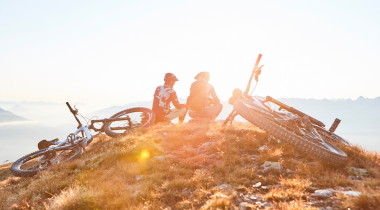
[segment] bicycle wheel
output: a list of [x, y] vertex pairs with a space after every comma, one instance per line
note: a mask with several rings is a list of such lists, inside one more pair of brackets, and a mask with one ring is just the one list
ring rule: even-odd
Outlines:
[[324, 145], [314, 143], [282, 127], [276, 123], [268, 119], [263, 115], [249, 108], [249, 104], [253, 103], [245, 99], [240, 99], [235, 101], [233, 106], [236, 111], [245, 119], [276, 138], [280, 139], [285, 142], [292, 146], [298, 150], [308, 155], [337, 166], [344, 165], [347, 159], [347, 155], [342, 151], [327, 141]]
[[82, 147], [77, 146], [69, 148], [58, 149], [54, 151], [48, 151], [44, 149], [34, 152], [24, 156], [13, 163], [11, 167], [11, 171], [13, 175], [20, 177], [30, 177], [36, 175], [40, 171], [47, 169], [51, 166], [70, 161], [79, 157], [80, 157], [83, 152]]
[[127, 130], [131, 129], [135, 127], [146, 127], [154, 124], [155, 116], [155, 115], [151, 109], [140, 107], [135, 107], [137, 108], [133, 108], [127, 109], [117, 113], [110, 117], [111, 118], [125, 118], [129, 117], [129, 120], [115, 121], [109, 122], [105, 124], [104, 130], [107, 135], [111, 137], [115, 137], [122, 134]]

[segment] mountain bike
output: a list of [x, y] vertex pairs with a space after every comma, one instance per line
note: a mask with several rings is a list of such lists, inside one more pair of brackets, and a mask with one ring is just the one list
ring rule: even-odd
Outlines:
[[[233, 90], [233, 96], [229, 99], [229, 103], [233, 106], [233, 110], [223, 124], [226, 125], [230, 122], [238, 115], [242, 116], [245, 119], [268, 133], [270, 138], [274, 138], [289, 144], [298, 150], [308, 155], [334, 165], [344, 165], [347, 159], [347, 155], [341, 150], [331, 143], [334, 142], [339, 142], [349, 146], [350, 143], [334, 133], [341, 120], [336, 119], [329, 130], [325, 129], [324, 123], [298, 110], [268, 96], [264, 98], [260, 96], [251, 96], [257, 85], [262, 66], [258, 67], [262, 54], [259, 55], [244, 93], [239, 89]], [[248, 95], [253, 77], [255, 75], [256, 84], [253, 90]]]
[[[155, 119], [154, 113], [149, 109], [140, 107], [127, 109], [117, 113], [110, 118], [91, 120], [86, 123], [88, 124], [83, 126], [77, 115], [87, 119], [78, 113], [78, 109], [73, 109], [67, 101], [66, 104], [75, 118], [79, 125], [74, 133], [70, 133], [64, 141], [59, 141], [59, 138], [48, 141], [44, 139], [38, 143], [38, 151], [26, 155], [15, 161], [11, 167], [11, 171], [13, 175], [21, 177], [28, 177], [36, 175], [40, 171], [55, 165], [73, 160], [81, 156], [85, 147], [89, 145], [93, 140], [90, 130], [94, 130], [96, 132], [103, 132], [112, 137], [116, 137], [121, 135], [136, 127], [146, 127], [153, 124]], [[98, 124], [101, 124], [100, 129]]]

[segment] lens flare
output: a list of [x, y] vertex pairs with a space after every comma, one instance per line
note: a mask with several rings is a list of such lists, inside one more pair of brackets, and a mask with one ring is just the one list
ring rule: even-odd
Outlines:
[[140, 157], [142, 158], [140, 159], [144, 159], [142, 160], [149, 158], [150, 156], [150, 154], [148, 150], [143, 150], [141, 153]]

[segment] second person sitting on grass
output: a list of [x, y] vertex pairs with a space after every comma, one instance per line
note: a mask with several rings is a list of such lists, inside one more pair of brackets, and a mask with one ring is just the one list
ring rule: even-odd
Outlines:
[[190, 94], [187, 100], [187, 105], [189, 109], [189, 116], [192, 118], [207, 118], [213, 120], [215, 120], [221, 111], [223, 107], [218, 98], [212, 85], [208, 83], [210, 77], [209, 72], [201, 72], [195, 76], [196, 81], [192, 83], [190, 90]]
[[[177, 77], [171, 73], [166, 73], [164, 79], [164, 85], [158, 86], [155, 91], [154, 96], [152, 109], [156, 116], [155, 121], [156, 123], [161, 122], [169, 122], [174, 119], [178, 117], [179, 119], [179, 123], [182, 123], [186, 115], [187, 111], [185, 104], [180, 104], [177, 97], [176, 93], [173, 88], [176, 81], [178, 81]], [[174, 103], [172, 104], [176, 107], [170, 110], [170, 103]]]

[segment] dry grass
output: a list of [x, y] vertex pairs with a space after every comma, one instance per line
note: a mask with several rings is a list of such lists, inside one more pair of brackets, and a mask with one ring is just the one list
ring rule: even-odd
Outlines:
[[[225, 182], [230, 184], [250, 182], [250, 178], [255, 178], [250, 171], [242, 166], [241, 155], [256, 149], [265, 142], [265, 133], [251, 125], [237, 123], [231, 127], [223, 128], [220, 123], [205, 124], [199, 125], [190, 123], [182, 125], [181, 127], [169, 125], [158, 125], [148, 129], [137, 129], [123, 137], [112, 139], [104, 135], [99, 135], [90, 147], [79, 160], [53, 167], [31, 178], [19, 178], [11, 177], [1, 182], [0, 208], [5, 209], [13, 206], [20, 209], [32, 207], [36, 209], [127, 209], [146, 208], [159, 209], [168, 206], [174, 207], [183, 206], [198, 209], [202, 207], [206, 209], [234, 205], [233, 196], [223, 194], [212, 189], [220, 182]], [[161, 160], [154, 157], [170, 153], [172, 157]], [[141, 158], [142, 151], [149, 152], [148, 158]], [[203, 146], [207, 142], [215, 142], [209, 146]], [[257, 141], [252, 136], [264, 137]], [[204, 148], [199, 152], [194, 151], [199, 148]], [[135, 179], [141, 176], [139, 182]]]
[[361, 195], [357, 197], [352, 198], [346, 195], [340, 195], [340, 200], [342, 201], [341, 208], [347, 209], [348, 208], [360, 210], [363, 209], [378, 209], [380, 205], [380, 196], [379, 191], [369, 190], [361, 190]]
[[283, 210], [314, 210], [318, 210], [318, 208], [312, 207], [307, 207], [303, 206], [306, 204], [301, 200], [295, 200], [289, 203], [277, 202], [276, 201], [274, 207], [269, 208], [267, 209]]
[[289, 189], [283, 188], [272, 188], [264, 197], [266, 200], [278, 202], [293, 201], [293, 200], [306, 199], [308, 194], [303, 191], [305, 190], [301, 190], [296, 188], [287, 188]]
[[282, 160], [283, 149], [281, 148], [270, 148], [267, 150], [262, 151], [264, 152], [260, 152], [259, 164], [262, 164], [266, 161], [277, 162], [282, 162], [283, 158]]
[[[345, 169], [328, 166], [298, 153], [287, 144], [267, 143], [267, 134], [251, 124], [234, 122], [232, 126], [223, 127], [220, 123], [188, 123], [181, 126], [171, 125], [157, 125], [147, 129], [137, 129], [122, 137], [112, 138], [99, 134], [80, 159], [48, 169], [31, 178], [17, 178], [9, 175], [9, 164], [0, 166], [0, 209], [42, 209], [170, 209], [233, 209], [239, 205], [234, 187], [243, 186], [251, 193], [256, 193], [255, 189], [251, 189], [252, 183], [259, 181], [266, 185], [280, 184], [280, 187], [270, 189], [263, 197], [274, 203], [277, 209], [304, 209], [303, 203], [309, 195], [305, 190], [310, 186], [322, 188], [329, 187], [350, 187], [368, 192], [379, 190], [379, 155], [364, 150], [358, 147], [349, 148], [342, 145], [337, 145], [349, 154], [348, 166], [367, 168], [370, 175], [362, 182], [355, 182], [349, 179]], [[272, 173], [258, 176], [257, 167], [265, 161], [280, 161], [285, 168], [295, 171], [295, 175]], [[367, 202], [374, 206], [378, 200], [378, 196], [368, 193], [352, 201], [341, 196], [342, 203], [350, 207], [362, 206]], [[215, 190], [214, 187], [221, 184], [229, 184], [234, 188], [227, 190]], [[269, 145], [269, 150], [260, 153], [256, 150], [265, 144]], [[251, 159], [256, 156], [256, 163]]]
[[11, 173], [9, 169], [11, 167], [12, 163], [8, 163], [6, 164], [0, 165], [0, 182], [5, 180], [9, 178], [10, 175], [11, 177]]
[[308, 179], [302, 179], [297, 176], [294, 178], [289, 178], [291, 179], [285, 178], [280, 177], [280, 182], [281, 186], [291, 188], [302, 190], [304, 190], [308, 188], [311, 184], [311, 181]]
[[206, 202], [200, 209], [208, 210], [217, 209], [233, 209], [233, 207], [235, 207], [233, 200], [233, 196], [224, 194], [225, 193], [218, 192], [213, 195], [212, 195], [210, 199], [206, 201]]
[[299, 200], [306, 200], [307, 197], [309, 193], [306, 192], [306, 190], [311, 184], [310, 180], [300, 178], [297, 176], [293, 178], [286, 178], [280, 177], [279, 182], [281, 186], [280, 188], [272, 188], [264, 197], [265, 199], [276, 202], [281, 203], [281, 202]]

